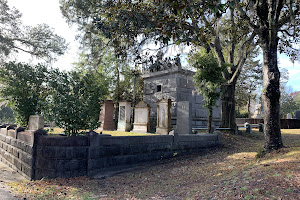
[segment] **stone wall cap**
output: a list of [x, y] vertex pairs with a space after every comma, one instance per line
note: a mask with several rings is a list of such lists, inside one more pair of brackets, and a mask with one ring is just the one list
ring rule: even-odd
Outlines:
[[149, 108], [150, 106], [146, 103], [144, 101], [140, 101], [138, 104], [137, 103], [135, 107], [138, 108]]
[[172, 101], [171, 100], [169, 97], [168, 99], [162, 98], [162, 99], [157, 101], [157, 103], [163, 102], [167, 103]]

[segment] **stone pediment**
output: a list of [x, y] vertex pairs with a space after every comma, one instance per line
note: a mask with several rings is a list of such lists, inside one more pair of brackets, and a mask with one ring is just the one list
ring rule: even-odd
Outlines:
[[141, 101], [134, 107], [139, 108], [149, 108], [150, 106], [146, 103], [143, 101]]

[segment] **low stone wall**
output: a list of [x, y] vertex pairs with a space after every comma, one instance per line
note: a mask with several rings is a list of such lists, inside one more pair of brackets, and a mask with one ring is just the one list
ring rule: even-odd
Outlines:
[[39, 136], [37, 140], [36, 149], [36, 155], [35, 170], [34, 179], [40, 179], [44, 177], [52, 178], [59, 177], [70, 177], [83, 176], [87, 175], [88, 148], [88, 137], [84, 136], [74, 136], [70, 137], [62, 136], [48, 136]]
[[[280, 124], [282, 129], [300, 129], [300, 119], [280, 119]], [[262, 119], [243, 118], [237, 118], [236, 120], [236, 124], [243, 124], [247, 122], [251, 124], [255, 124], [264, 123], [264, 120]]]
[[[18, 154], [13, 155], [13, 150], [6, 150], [8, 145], [12, 143], [12, 138], [9, 136], [1, 136], [1, 158], [12, 167], [25, 174], [28, 179], [40, 179], [44, 177], [50, 178], [61, 177], [69, 177], [91, 175], [102, 170], [107, 167], [119, 165], [130, 164], [146, 161], [168, 158], [185, 153], [193, 151], [198, 151], [202, 148], [206, 148], [219, 145], [221, 142], [221, 135], [215, 134], [187, 135], [180, 135], [176, 136], [170, 135], [140, 136], [134, 136], [114, 137], [107, 135], [98, 135], [70, 137], [60, 136], [39, 135], [35, 134], [31, 144], [16, 138], [22, 144], [18, 150]], [[21, 166], [17, 163], [2, 155], [8, 154], [16, 160], [20, 160]], [[23, 154], [29, 158], [31, 159], [25, 160]], [[26, 145], [28, 149], [23, 150]], [[21, 167], [24, 165], [26, 170]], [[16, 135], [25, 135], [20, 133]]]
[[8, 130], [5, 128], [0, 128], [0, 161], [12, 168], [21, 174], [28, 179], [31, 179], [33, 176], [33, 168], [32, 168], [34, 160], [34, 145], [33, 147], [34, 141], [34, 133], [30, 131], [22, 132], [16, 132], [16, 130]]

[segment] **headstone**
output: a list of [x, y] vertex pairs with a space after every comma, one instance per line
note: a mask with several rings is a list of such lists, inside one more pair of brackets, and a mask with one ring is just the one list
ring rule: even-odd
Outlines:
[[103, 130], [112, 131], [116, 129], [115, 127], [115, 123], [113, 118], [114, 110], [114, 104], [112, 100], [105, 100], [105, 101], [101, 109], [99, 120], [101, 122], [100, 131]]
[[134, 111], [134, 121], [133, 128], [132, 132], [146, 133], [149, 132], [150, 128], [150, 122], [149, 124], [150, 118], [150, 109], [149, 105], [142, 101], [135, 106]]
[[294, 111], [294, 118], [296, 119], [300, 119], [300, 110], [296, 110], [298, 111]]
[[264, 132], [264, 124], [260, 123], [259, 126], [259, 132]]
[[131, 104], [131, 102], [119, 102], [119, 112], [118, 127], [117, 131], [126, 131], [126, 132], [130, 131], [131, 126], [130, 121]]
[[171, 130], [171, 114], [170, 110], [171, 106], [171, 99], [163, 99], [157, 102], [157, 124], [156, 133], [159, 134], [165, 135], [169, 133]]
[[246, 129], [246, 133], [251, 134], [252, 134], [252, 129], [251, 124], [250, 124], [246, 122], [245, 124], [244, 124]]
[[286, 117], [288, 119], [292, 119], [292, 114], [290, 113], [288, 113]]
[[178, 134], [191, 134], [192, 132], [192, 104], [188, 101], [179, 101], [177, 105], [177, 122], [176, 127]]
[[32, 115], [29, 117], [28, 130], [36, 130], [43, 129], [44, 127], [44, 120], [43, 116], [36, 115]]

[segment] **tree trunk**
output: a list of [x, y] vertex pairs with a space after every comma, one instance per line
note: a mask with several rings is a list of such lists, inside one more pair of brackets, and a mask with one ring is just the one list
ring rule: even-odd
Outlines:
[[280, 95], [280, 74], [277, 63], [277, 47], [278, 41], [277, 37], [270, 37], [266, 36], [263, 41], [262, 47], [263, 53], [264, 67], [263, 65], [264, 71], [264, 87], [262, 96], [263, 100], [264, 110], [264, 129], [265, 143], [264, 147], [267, 152], [271, 150], [278, 149], [283, 147], [280, 128], [280, 101], [279, 103]]
[[222, 124], [221, 126], [225, 128], [231, 128], [235, 130], [236, 130], [236, 125], [235, 121], [236, 117], [235, 108], [235, 84], [234, 83], [227, 85], [223, 86], [223, 91], [221, 99], [222, 99]]
[[250, 114], [251, 110], [250, 112], [251, 104], [251, 94], [250, 92], [248, 99], [247, 111], [248, 113], [248, 118], [251, 118], [251, 112]]
[[212, 122], [213, 108], [211, 107], [212, 108], [208, 108], [208, 125], [207, 123], [208, 129], [208, 133], [212, 133]]

